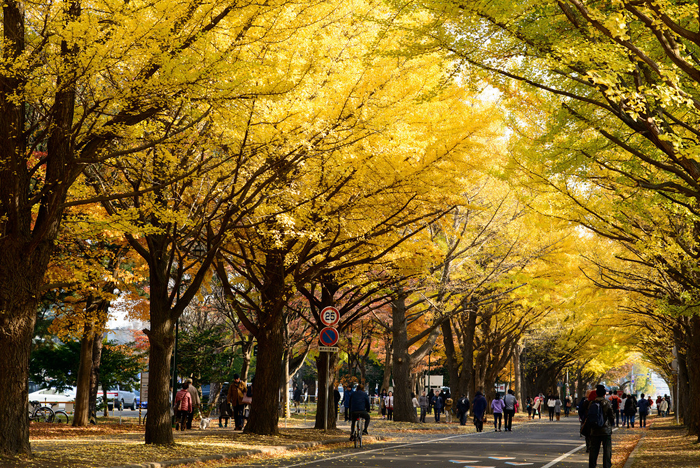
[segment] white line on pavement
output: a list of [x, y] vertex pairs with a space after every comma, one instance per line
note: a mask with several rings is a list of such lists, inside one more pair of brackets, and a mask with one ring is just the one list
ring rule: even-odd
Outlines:
[[[577, 447], [573, 449], [569, 452], [561, 456], [547, 464], [540, 468], [549, 468], [553, 466], [560, 461], [561, 461], [573, 454], [579, 450], [585, 447], [585, 444], [582, 445]], [[615, 428], [614, 427], [613, 432], [617, 430], [619, 428]]]
[[575, 448], [569, 452], [561, 456], [547, 464], [542, 467], [543, 468], [549, 468], [553, 466], [560, 461], [561, 461], [578, 451], [585, 447], [585, 444], [582, 445]]
[[285, 468], [290, 468], [302, 466], [320, 462], [321, 461], [326, 461], [344, 458], [350, 456], [355, 456], [359, 454], [364, 454], [404, 447], [429, 443], [452, 439], [461, 437], [472, 436], [479, 434], [486, 434], [483, 432], [479, 433], [463, 434], [458, 435], [423, 441], [408, 443], [386, 447], [363, 451], [352, 451], [348, 453], [332, 457], [325, 458], [321, 460], [313, 460], [291, 465], [286, 465]]

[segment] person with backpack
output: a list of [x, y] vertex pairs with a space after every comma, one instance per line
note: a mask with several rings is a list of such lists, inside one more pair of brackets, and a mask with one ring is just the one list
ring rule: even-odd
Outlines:
[[512, 389], [509, 389], [503, 399], [504, 403], [504, 428], [506, 432], [512, 432], [512, 421], [515, 414], [518, 403], [517, 398], [516, 398]]
[[625, 402], [624, 411], [627, 417], [627, 428], [631, 427], [634, 428], [635, 420], [635, 416], [637, 412], [637, 403], [635, 395], [630, 394]]
[[603, 448], [603, 468], [611, 468], [612, 464], [612, 427], [615, 421], [611, 402], [605, 398], [606, 390], [602, 384], [596, 387], [596, 398], [589, 403], [586, 414], [586, 419], [584, 424], [585, 428], [589, 435], [590, 439], [589, 468], [595, 468], [601, 445]]

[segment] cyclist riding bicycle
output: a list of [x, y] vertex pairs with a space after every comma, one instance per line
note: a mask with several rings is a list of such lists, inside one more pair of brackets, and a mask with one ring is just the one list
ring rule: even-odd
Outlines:
[[358, 417], [365, 420], [363, 434], [368, 434], [367, 430], [370, 420], [369, 410], [370, 412], [370, 401], [367, 393], [365, 393], [363, 384], [359, 384], [356, 390], [352, 393], [350, 401], [351, 425], [351, 441], [355, 426], [355, 422]]

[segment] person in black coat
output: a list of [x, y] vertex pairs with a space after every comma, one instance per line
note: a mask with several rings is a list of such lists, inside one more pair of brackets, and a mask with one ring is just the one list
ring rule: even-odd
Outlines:
[[458, 414], [457, 413], [460, 423], [460, 425], [465, 426], [466, 424], [468, 413], [470, 407], [470, 403], [468, 399], [465, 394], [462, 394], [461, 398], [457, 401], [456, 406]]

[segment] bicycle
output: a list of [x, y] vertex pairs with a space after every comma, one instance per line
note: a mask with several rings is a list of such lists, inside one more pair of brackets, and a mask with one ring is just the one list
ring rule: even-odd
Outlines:
[[48, 406], [42, 406], [38, 401], [29, 402], [30, 407], [29, 414], [29, 420], [32, 421], [54, 423], [67, 424], [69, 421], [69, 415], [63, 410], [54, 410]]
[[63, 410], [55, 410], [49, 422], [53, 423], [66, 424], [69, 422], [69, 417], [67, 413]]
[[28, 416], [30, 421], [45, 422], [51, 422], [54, 416], [54, 412], [50, 407], [46, 406], [41, 406], [38, 401], [29, 402], [29, 412]]
[[363, 432], [362, 428], [364, 423], [364, 419], [357, 415], [353, 416], [354, 424], [354, 429], [352, 433], [352, 438], [354, 442], [354, 448], [362, 448], [362, 432]]

